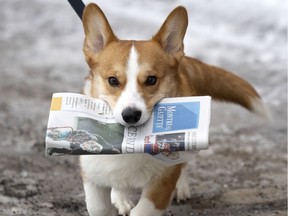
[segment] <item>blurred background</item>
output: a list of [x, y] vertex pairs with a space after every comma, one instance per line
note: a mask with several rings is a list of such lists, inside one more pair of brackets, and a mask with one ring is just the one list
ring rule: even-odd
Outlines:
[[[210, 149], [197, 154], [189, 164], [192, 199], [182, 204], [173, 203], [166, 215], [246, 215], [286, 215], [287, 207], [287, 49], [287, 1], [283, 0], [157, 0], [135, 1], [129, 0], [100, 0], [95, 2], [103, 9], [116, 35], [122, 39], [149, 39], [155, 34], [169, 13], [178, 5], [186, 6], [189, 14], [189, 24], [185, 40], [185, 53], [206, 62], [225, 68], [244, 78], [253, 84], [262, 97], [271, 113], [271, 122], [261, 119], [234, 105], [213, 103], [210, 136]], [[81, 21], [66, 0], [32, 0], [28, 1], [14, 0], [0, 0], [0, 150], [0, 215], [87, 215], [85, 207], [83, 191], [78, 164], [78, 158], [73, 156], [44, 157], [44, 140], [49, 111], [51, 95], [55, 92], [80, 92], [88, 69], [82, 52], [83, 32]], [[132, 199], [137, 200], [138, 195], [133, 195]]]

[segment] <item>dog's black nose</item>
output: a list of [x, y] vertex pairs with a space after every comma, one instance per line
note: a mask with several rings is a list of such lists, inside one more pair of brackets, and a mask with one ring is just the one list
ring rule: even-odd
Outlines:
[[138, 122], [140, 120], [142, 112], [139, 110], [135, 108], [129, 107], [128, 107], [124, 109], [122, 113], [122, 117], [125, 122], [129, 124], [134, 124]]

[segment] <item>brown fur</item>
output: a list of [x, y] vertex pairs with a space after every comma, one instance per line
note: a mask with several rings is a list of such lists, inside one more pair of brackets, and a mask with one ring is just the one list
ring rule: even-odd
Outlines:
[[[130, 89], [140, 93], [147, 107], [147, 112], [151, 112], [155, 104], [163, 98], [168, 97], [195, 96], [200, 95], [209, 95], [218, 100], [236, 103], [252, 111], [255, 111], [253, 101], [260, 101], [260, 97], [253, 87], [246, 81], [230, 72], [220, 68], [206, 64], [196, 59], [184, 56], [184, 49], [183, 40], [188, 23], [187, 12], [183, 7], [176, 8], [168, 17], [158, 32], [151, 40], [145, 41], [131, 41], [119, 40], [114, 34], [106, 18], [100, 8], [94, 4], [89, 4], [84, 11], [83, 22], [85, 33], [84, 51], [87, 62], [91, 70], [88, 79], [92, 87], [84, 92], [94, 97], [99, 97], [107, 101], [113, 110], [114, 107], [125, 86], [127, 79], [126, 74], [127, 60], [132, 46], [134, 46], [139, 54], [138, 62], [139, 68], [137, 79], [137, 89]], [[176, 183], [181, 171], [181, 165], [177, 166], [167, 167], [163, 175], [155, 177], [144, 193], [147, 198], [152, 201], [157, 209], [165, 209], [169, 204], [172, 192], [174, 191]], [[157, 76], [157, 83], [151, 87], [144, 84], [149, 76]], [[119, 80], [119, 86], [115, 87], [110, 86], [107, 81], [110, 76], [115, 77]]]
[[218, 67], [212, 66], [204, 63], [196, 59], [185, 57], [182, 61], [180, 67], [180, 71], [186, 73], [185, 80], [188, 76], [190, 82], [185, 90], [190, 95], [194, 93], [197, 95], [210, 95], [214, 99], [221, 100], [238, 104], [252, 111], [253, 111], [253, 107], [251, 105], [251, 100], [257, 98], [261, 99], [259, 95], [251, 85], [246, 81], [234, 74]]
[[174, 192], [176, 184], [181, 172], [182, 166], [183, 165], [178, 165], [171, 167], [167, 167], [164, 175], [159, 177], [159, 178], [156, 177], [154, 181], [151, 182], [148, 189], [144, 192], [146, 197], [154, 203], [156, 209], [163, 210], [167, 208], [169, 206], [171, 194]]
[[[87, 6], [83, 18], [83, 23], [86, 37], [83, 49], [86, 57], [87, 62], [91, 69], [91, 74], [88, 78], [92, 80], [93, 88], [90, 94], [94, 97], [99, 97], [99, 91], [103, 95], [107, 95], [104, 99], [108, 100], [110, 106], [114, 106], [126, 83], [125, 66], [132, 44], [134, 45], [137, 51], [142, 54], [139, 56], [140, 72], [139, 70], [138, 90], [142, 93], [150, 112], [156, 103], [164, 97], [185, 96], [210, 95], [214, 99], [237, 103], [253, 112], [253, 107], [251, 101], [256, 98], [261, 99], [252, 86], [246, 81], [230, 72], [220, 68], [206, 64], [196, 59], [184, 56], [184, 49], [183, 40], [188, 22], [187, 19], [187, 13], [184, 8], [179, 7], [170, 14], [156, 35], [149, 41], [127, 41], [119, 40], [114, 34], [106, 18], [100, 8]], [[98, 21], [104, 26], [102, 35], [98, 32], [91, 32], [95, 29], [88, 28], [92, 21], [87, 14], [97, 14]], [[159, 82], [153, 87], [145, 87], [143, 84], [148, 75], [157, 75]], [[109, 76], [114, 76], [118, 78], [121, 84], [120, 88], [113, 88], [107, 84], [107, 80]], [[104, 40], [97, 44], [94, 40]], [[99, 16], [104, 17], [102, 22]], [[170, 27], [173, 31], [169, 32]], [[176, 30], [173, 29], [177, 26]], [[165, 87], [169, 85], [169, 88]]]

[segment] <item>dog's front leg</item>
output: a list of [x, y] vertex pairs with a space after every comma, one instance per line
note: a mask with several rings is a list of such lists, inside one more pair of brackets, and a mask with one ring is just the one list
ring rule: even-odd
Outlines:
[[111, 198], [112, 202], [114, 205], [118, 210], [118, 214], [121, 215], [129, 215], [130, 210], [135, 206], [131, 200], [129, 199], [128, 194], [126, 190], [122, 190], [114, 188], [112, 188], [111, 194]]
[[172, 196], [176, 186], [176, 183], [180, 175], [182, 164], [174, 166], [163, 168], [164, 169], [162, 174], [155, 174], [156, 176], [151, 181], [143, 190], [139, 201], [135, 208], [131, 209], [130, 216], [161, 216], [165, 211], [170, 204]]
[[111, 188], [107, 188], [103, 187], [97, 185], [92, 182], [84, 182], [84, 188], [85, 192], [87, 209], [89, 213], [90, 216], [116, 216], [118, 213], [117, 209], [112, 205], [111, 200], [110, 194], [111, 192]]

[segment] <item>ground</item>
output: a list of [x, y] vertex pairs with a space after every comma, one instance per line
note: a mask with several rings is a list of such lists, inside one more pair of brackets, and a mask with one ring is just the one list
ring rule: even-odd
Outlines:
[[[257, 0], [229, 1], [221, 0], [167, 1], [153, 0], [143, 1], [117, 0], [107, 2], [97, 1], [106, 13], [117, 35], [122, 38], [148, 38], [153, 35], [167, 14], [178, 4], [186, 5], [189, 13], [190, 21], [185, 41], [185, 53], [230, 70], [252, 83], [259, 92], [271, 113], [270, 121], [261, 119], [234, 105], [213, 103], [210, 133], [210, 148], [195, 155], [189, 164], [191, 189], [192, 198], [184, 203], [178, 204], [173, 202], [166, 215], [183, 216], [191, 215], [236, 216], [259, 215], [263, 216], [278, 215], [287, 215], [287, 55], [286, 51], [287, 23], [285, 11], [286, 0]], [[7, 216], [13, 215], [58, 216], [87, 215], [84, 199], [84, 195], [78, 163], [78, 157], [71, 156], [51, 157], [44, 156], [44, 139], [49, 110], [51, 94], [55, 92], [79, 92], [88, 70], [81, 49], [83, 38], [83, 32], [80, 20], [66, 1], [52, 0], [10, 1], [0, 0], [0, 90], [1, 94], [0, 101], [0, 215]], [[139, 198], [134, 194], [133, 199]]]

